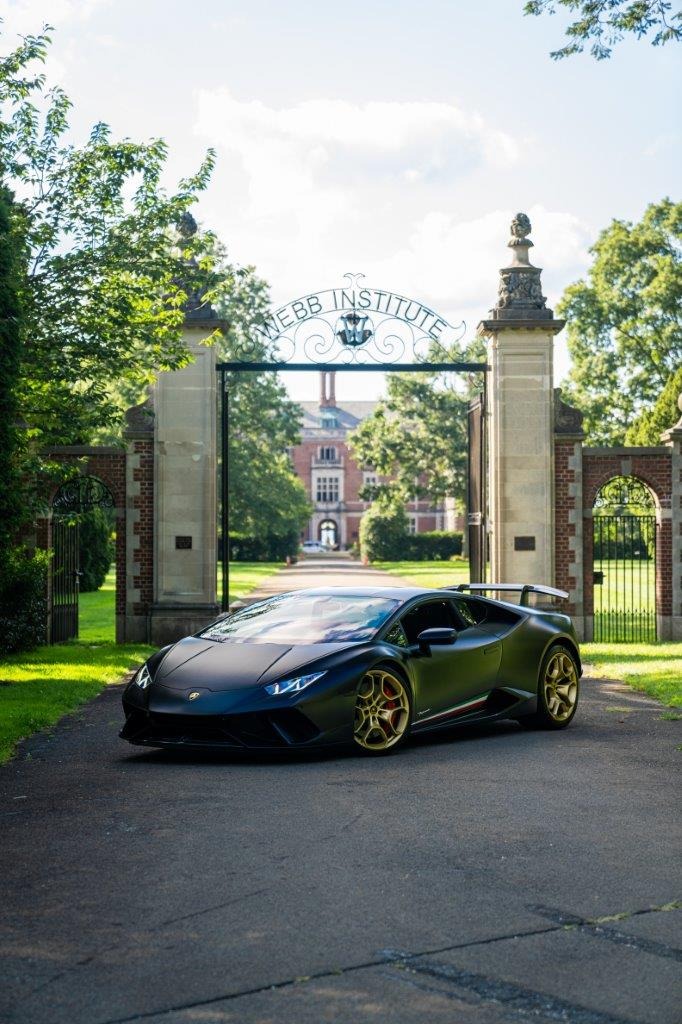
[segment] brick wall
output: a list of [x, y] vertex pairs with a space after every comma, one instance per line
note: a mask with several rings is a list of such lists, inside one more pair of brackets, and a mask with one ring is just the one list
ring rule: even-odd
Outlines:
[[656, 604], [661, 636], [667, 635], [673, 614], [675, 581], [673, 577], [672, 480], [673, 454], [671, 447], [631, 448], [583, 448], [580, 439], [558, 436], [555, 442], [555, 537], [556, 585], [570, 593], [569, 612], [575, 616], [577, 626], [587, 639], [591, 638], [590, 625], [594, 610], [594, 551], [592, 521], [594, 502], [601, 487], [616, 476], [633, 476], [647, 485], [655, 497], [657, 521], [656, 570]]

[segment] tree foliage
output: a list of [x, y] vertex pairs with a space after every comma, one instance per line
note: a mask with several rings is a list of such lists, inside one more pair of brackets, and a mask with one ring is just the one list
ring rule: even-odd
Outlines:
[[35, 448], [50, 444], [80, 442], [119, 413], [109, 400], [112, 382], [148, 383], [159, 370], [182, 366], [189, 356], [182, 342], [183, 302], [209, 271], [205, 236], [182, 236], [176, 226], [208, 182], [214, 159], [210, 150], [196, 174], [181, 181], [173, 193], [162, 186], [168, 150], [161, 138], [142, 143], [115, 139], [107, 124], [97, 123], [81, 147], [68, 141], [70, 101], [60, 87], [47, 88], [45, 76], [35, 70], [45, 58], [50, 41], [47, 29], [38, 35], [25, 37], [14, 51], [0, 60], [0, 172], [4, 183], [15, 191], [25, 267], [19, 290], [23, 321], [22, 371], [17, 382], [17, 401]]
[[115, 557], [115, 545], [112, 535], [114, 527], [114, 517], [111, 510], [97, 507], [82, 514], [79, 518], [79, 569], [81, 573], [79, 581], [79, 588], [82, 593], [96, 591], [102, 586]]
[[602, 232], [591, 250], [594, 258], [586, 278], [568, 287], [557, 310], [568, 320], [568, 347], [573, 362], [566, 389], [572, 403], [585, 413], [585, 428], [591, 443], [622, 444], [634, 421], [657, 402], [670, 377], [682, 364], [682, 206], [667, 199], [649, 206], [639, 224], [615, 220]]
[[682, 11], [672, 12], [672, 3], [665, 0], [527, 0], [523, 11], [527, 15], [555, 14], [557, 10], [563, 8], [578, 16], [566, 29], [567, 44], [549, 54], [553, 59], [558, 60], [583, 52], [587, 45], [592, 56], [598, 60], [609, 58], [615, 45], [627, 35], [632, 34], [638, 39], [653, 34], [652, 44], [656, 46], [680, 40], [682, 36]]
[[679, 421], [681, 413], [678, 403], [679, 397], [682, 393], [682, 365], [670, 377], [654, 405], [645, 409], [627, 431], [625, 439], [627, 445], [659, 445], [661, 441], [661, 435]]
[[17, 241], [16, 220], [13, 216], [11, 193], [0, 185], [0, 576], [6, 569], [6, 557], [13, 544], [16, 532], [21, 520], [20, 479], [18, 465], [18, 449], [19, 445], [17, 387], [21, 355], [21, 310], [19, 296], [21, 266], [18, 256], [21, 248]]
[[[469, 382], [469, 388], [463, 388], [447, 374], [431, 372], [387, 375], [387, 397], [380, 403], [373, 414], [362, 422], [348, 438], [354, 457], [359, 464], [372, 466], [384, 480], [376, 485], [362, 489], [361, 496], [368, 500], [376, 498], [398, 504], [417, 496], [437, 502], [447, 496], [454, 496], [463, 502], [466, 483], [467, 451], [467, 416], [468, 398], [473, 382]], [[480, 355], [480, 343], [475, 343], [466, 354], [456, 350], [450, 353], [452, 360], [473, 359]]]
[[[229, 398], [229, 497], [230, 531], [251, 538], [267, 537], [284, 538], [300, 531], [311, 514], [311, 508], [302, 483], [292, 470], [288, 451], [300, 438], [301, 409], [291, 402], [279, 377], [271, 371], [256, 372], [237, 372], [225, 374]], [[221, 278], [216, 294], [216, 305], [228, 326], [218, 343], [219, 356], [227, 360], [246, 347], [254, 360], [273, 358], [267, 340], [255, 340], [253, 326], [265, 319], [269, 309], [269, 293], [266, 283], [256, 275], [253, 267], [230, 267], [223, 260]]]

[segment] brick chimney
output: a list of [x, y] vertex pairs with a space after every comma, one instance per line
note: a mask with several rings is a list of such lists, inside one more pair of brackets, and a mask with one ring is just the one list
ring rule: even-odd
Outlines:
[[321, 408], [330, 407], [335, 407], [336, 403], [335, 394], [335, 371], [320, 371], [320, 399], [319, 403]]

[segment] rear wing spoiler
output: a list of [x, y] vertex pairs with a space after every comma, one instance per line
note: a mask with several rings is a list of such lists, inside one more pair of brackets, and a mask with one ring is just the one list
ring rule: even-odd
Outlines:
[[474, 592], [496, 591], [503, 592], [520, 592], [521, 596], [519, 604], [524, 607], [529, 605], [528, 594], [537, 593], [566, 600], [569, 596], [568, 592], [547, 586], [535, 584], [482, 583], [458, 584], [454, 589], [459, 592], [469, 591]]

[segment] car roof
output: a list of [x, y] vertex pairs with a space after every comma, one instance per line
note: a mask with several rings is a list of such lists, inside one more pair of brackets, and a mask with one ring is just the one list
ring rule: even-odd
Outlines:
[[295, 594], [306, 594], [314, 596], [333, 596], [380, 597], [388, 599], [398, 599], [404, 603], [418, 596], [445, 597], [458, 596], [451, 591], [417, 587], [382, 586], [368, 587], [337, 586], [333, 587], [306, 588], [300, 590], [287, 592], [287, 596]]

